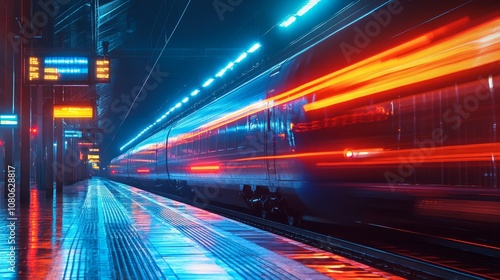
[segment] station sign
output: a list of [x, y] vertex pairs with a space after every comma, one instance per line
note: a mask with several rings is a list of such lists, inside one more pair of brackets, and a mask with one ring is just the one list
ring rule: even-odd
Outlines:
[[30, 56], [27, 60], [28, 63], [27, 68], [28, 68], [27, 83], [34, 85], [38, 84], [45, 85], [88, 85], [90, 80], [89, 77], [89, 58], [82, 56]]
[[90, 142], [78, 142], [78, 146], [81, 147], [93, 147], [94, 145], [94, 143]]
[[72, 104], [66, 105], [59, 105], [55, 104], [53, 110], [53, 114], [54, 118], [93, 118], [94, 116], [94, 107], [91, 105], [70, 105]]
[[65, 130], [64, 133], [64, 137], [67, 138], [80, 138], [82, 137], [82, 133], [81, 131], [73, 130]]
[[96, 58], [85, 56], [59, 56], [33, 55], [26, 58], [26, 62], [25, 83], [29, 85], [71, 85], [76, 86], [80, 85], [87, 86], [93, 81], [97, 83], [110, 83], [110, 62], [109, 58], [100, 57]]
[[3, 114], [1, 115], [0, 116], [0, 127], [17, 127], [18, 123], [18, 115], [16, 114]]
[[95, 69], [94, 67], [95, 73], [95, 81], [99, 83], [109, 83], [110, 81], [110, 62], [108, 58], [97, 58], [95, 61]]

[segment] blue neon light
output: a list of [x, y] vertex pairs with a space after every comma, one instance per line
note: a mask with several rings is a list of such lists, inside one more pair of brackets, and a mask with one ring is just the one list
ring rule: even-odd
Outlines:
[[202, 87], [206, 87], [210, 85], [214, 80], [215, 79], [211, 78], [205, 82], [202, 86]]
[[317, 4], [321, 1], [319, 0], [309, 0], [307, 4], [304, 6], [297, 12], [291, 16], [286, 20], [282, 22], [279, 26], [283, 27], [287, 27], [289, 26], [297, 20], [297, 17], [300, 17], [304, 15], [305, 14]]
[[[155, 126], [162, 122], [170, 113], [179, 108], [184, 104], [189, 102], [189, 97], [184, 97], [181, 101], [167, 111], [164, 115], [159, 118], [151, 125], [147, 127], [139, 133], [132, 139], [120, 148], [120, 152], [121, 151], [138, 139], [149, 130], [154, 126]], [[255, 43], [245, 52], [238, 56], [234, 62], [229, 62], [223, 69], [219, 70], [215, 77], [219, 78], [223, 76], [228, 70], [232, 70], [236, 63], [240, 62], [247, 57], [251, 53], [253, 53], [262, 47], [260, 43]], [[210, 78], [202, 84], [202, 87], [205, 88], [212, 84], [215, 80], [214, 78]], [[194, 89], [190, 94], [190, 96], [195, 96], [197, 95], [202, 91], [199, 89]]]
[[89, 80], [89, 59], [86, 57], [44, 57], [44, 73], [41, 75], [48, 74], [57, 75], [58, 77], [57, 81], [67, 82], [76, 81], [80, 81], [85, 82]]
[[259, 49], [261, 46], [261, 44], [259, 43], [254, 44], [247, 52], [250, 53], [252, 53]]
[[248, 55], [246, 52], [242, 54], [233, 62], [238, 63], [240, 62], [248, 56]]
[[296, 21], [296, 17], [294, 16], [292, 16], [290, 17], [279, 25], [282, 27], [287, 27], [292, 24], [292, 23]]

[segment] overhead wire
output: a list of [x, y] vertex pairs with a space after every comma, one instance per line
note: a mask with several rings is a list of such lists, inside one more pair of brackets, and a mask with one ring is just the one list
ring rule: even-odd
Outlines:
[[114, 140], [118, 132], [127, 118], [131, 111], [136, 101], [141, 94], [143, 90], [144, 87], [148, 81], [157, 64], [170, 40], [174, 34], [176, 30], [184, 16], [192, 0], [188, 0], [188, 2], [185, 7], [175, 26], [170, 35], [166, 38], [164, 46], [163, 46], [161, 51], [148, 74], [141, 87], [130, 106], [125, 116], [118, 127], [114, 134], [112, 139], [108, 145], [105, 150], [109, 150], [108, 149], [110, 145]]

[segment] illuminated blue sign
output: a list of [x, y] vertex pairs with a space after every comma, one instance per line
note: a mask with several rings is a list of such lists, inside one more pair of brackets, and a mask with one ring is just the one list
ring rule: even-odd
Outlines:
[[18, 124], [18, 115], [14, 114], [3, 114], [1, 115], [0, 116], [0, 127], [16, 127]]
[[28, 84], [35, 85], [90, 85], [90, 63], [90, 58], [83, 56], [30, 56], [26, 58], [27, 68], [26, 66], [25, 80]]
[[64, 137], [67, 138], [80, 138], [82, 137], [82, 133], [81, 131], [69, 130], [65, 130], [64, 133]]
[[89, 78], [89, 59], [86, 57], [45, 57], [44, 60], [42, 79], [46, 81], [63, 82], [88, 82]]

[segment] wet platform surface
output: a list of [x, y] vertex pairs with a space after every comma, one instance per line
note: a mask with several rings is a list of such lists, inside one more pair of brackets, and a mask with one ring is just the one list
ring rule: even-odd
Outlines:
[[[249, 279], [401, 279], [390, 274], [359, 263], [241, 223], [126, 185], [99, 178], [64, 187], [63, 195], [51, 200], [45, 199], [45, 193], [35, 188], [31, 190], [31, 208], [18, 210], [15, 217], [10, 216], [4, 199], [0, 201], [0, 218], [8, 224], [14, 222], [15, 232], [5, 226], [0, 232], [0, 275], [7, 279]], [[15, 244], [9, 244], [9, 237], [14, 234]], [[16, 252], [14, 262], [9, 255], [12, 251]]]

